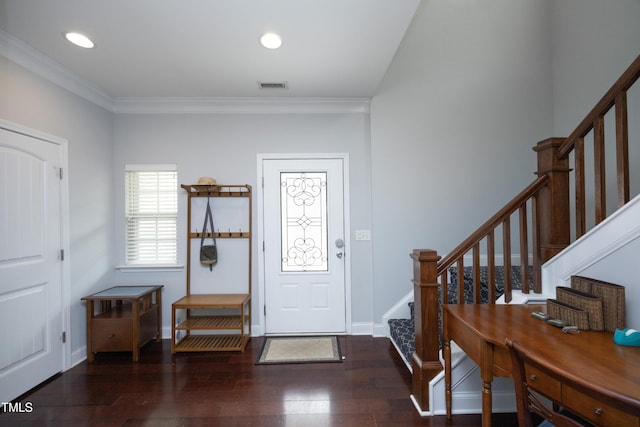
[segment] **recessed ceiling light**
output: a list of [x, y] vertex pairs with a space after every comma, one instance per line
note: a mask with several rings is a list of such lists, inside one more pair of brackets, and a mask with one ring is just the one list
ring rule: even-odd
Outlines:
[[266, 33], [261, 37], [260, 42], [262, 46], [268, 49], [278, 49], [282, 44], [282, 38], [278, 34], [272, 33]]
[[87, 48], [93, 48], [94, 44], [88, 37], [80, 33], [74, 32], [65, 32], [65, 38], [72, 43], [80, 47]]

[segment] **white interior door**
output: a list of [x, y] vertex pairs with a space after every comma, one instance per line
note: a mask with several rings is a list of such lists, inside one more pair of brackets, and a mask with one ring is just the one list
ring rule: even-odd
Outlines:
[[0, 348], [0, 402], [9, 402], [63, 369], [62, 314], [61, 220], [60, 201], [61, 187], [59, 175], [60, 149], [58, 145], [5, 129], [0, 128], [0, 236], [0, 334], [2, 341]]
[[263, 222], [265, 286], [265, 330], [267, 334], [308, 334], [341, 333], [346, 332], [345, 243], [344, 197], [344, 159], [313, 158], [309, 159], [263, 159]]

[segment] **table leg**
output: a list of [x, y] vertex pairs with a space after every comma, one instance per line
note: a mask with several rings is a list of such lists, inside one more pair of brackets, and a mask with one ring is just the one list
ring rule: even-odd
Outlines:
[[140, 313], [140, 301], [137, 299], [132, 299], [132, 343], [133, 361], [138, 363], [139, 359], [139, 352], [140, 348], [139, 346]]
[[451, 384], [452, 380], [451, 367], [451, 353], [450, 340], [443, 340], [443, 353], [445, 365], [444, 367], [445, 371], [445, 390], [446, 412], [447, 419], [451, 419], [452, 415], [452, 388]]
[[482, 427], [491, 427], [492, 423], [492, 379], [487, 380], [483, 378], [482, 381]]
[[92, 321], [94, 314], [94, 301], [89, 299], [86, 303], [86, 331], [87, 341], [86, 345], [87, 351], [87, 362], [91, 364], [94, 360], [94, 355], [92, 345]]
[[155, 292], [156, 302], [156, 307], [158, 315], [157, 330], [156, 342], [161, 342], [162, 338], [161, 330], [162, 320], [162, 304], [161, 289], [159, 289]]

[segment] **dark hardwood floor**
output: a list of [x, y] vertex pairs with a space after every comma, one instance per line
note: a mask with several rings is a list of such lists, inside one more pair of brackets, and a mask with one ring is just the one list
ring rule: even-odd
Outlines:
[[[480, 426], [480, 415], [455, 415], [450, 423], [444, 416], [420, 417], [409, 399], [411, 376], [388, 339], [365, 336], [348, 336], [339, 338], [342, 353], [345, 358], [343, 363], [284, 365], [254, 365], [263, 344], [263, 338], [253, 338], [244, 352], [222, 353], [183, 353], [171, 355], [169, 341], [148, 344], [142, 351], [139, 364], [131, 362], [131, 353], [99, 353], [92, 365], [84, 362], [24, 395], [18, 400], [32, 407], [32, 412], [14, 413], [0, 413], [0, 426], [155, 426], [167, 427], [180, 426], [312, 426]], [[516, 426], [515, 414], [494, 414], [494, 426]]]

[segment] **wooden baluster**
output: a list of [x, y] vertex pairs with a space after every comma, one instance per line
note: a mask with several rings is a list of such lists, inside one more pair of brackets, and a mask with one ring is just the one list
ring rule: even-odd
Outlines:
[[504, 271], [503, 273], [505, 302], [509, 303], [512, 299], [512, 279], [511, 256], [511, 240], [510, 219], [508, 216], [503, 222], [502, 228], [503, 230], [503, 265]]
[[457, 261], [457, 304], [465, 304], [464, 289], [464, 261], [462, 255]]
[[494, 304], [496, 299], [495, 259], [495, 239], [494, 232], [492, 229], [487, 236], [487, 271], [488, 293], [489, 303]]
[[575, 166], [575, 197], [576, 235], [576, 239], [585, 234], [586, 230], [586, 209], [585, 186], [585, 169], [584, 146], [584, 138], [582, 137], [577, 139], [575, 146], [574, 160]]
[[474, 301], [477, 305], [481, 303], [481, 285], [480, 262], [480, 245], [478, 241], [473, 247], [472, 253], [473, 255], [473, 281], [474, 297]]
[[521, 283], [522, 292], [527, 294], [530, 292], [529, 285], [529, 273], [528, 250], [528, 233], [527, 210], [526, 204], [524, 204], [519, 208], [520, 230], [520, 249]]
[[606, 175], [605, 152], [604, 116], [600, 115], [593, 123], [594, 153], [594, 177], [595, 181], [594, 186], [595, 196], [595, 224], [598, 224], [607, 217], [606, 202]]
[[630, 200], [629, 177], [629, 163], [628, 140], [628, 133], [627, 94], [624, 90], [616, 97], [615, 106], [616, 140], [617, 185], [618, 187], [618, 207], [622, 206]]
[[538, 233], [538, 228], [534, 225], [538, 224], [538, 218], [537, 220], [538, 210], [537, 206], [538, 202], [537, 195], [532, 198], [532, 207], [531, 205], [532, 213], [532, 251], [534, 255], [533, 257], [533, 284], [535, 293], [542, 293], [541, 274], [541, 263], [539, 257], [535, 255], [540, 253], [539, 249], [540, 245]]
[[447, 304], [449, 300], [449, 295], [448, 274], [448, 270], [447, 268], [440, 276], [441, 292], [442, 304]]

